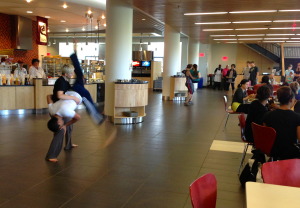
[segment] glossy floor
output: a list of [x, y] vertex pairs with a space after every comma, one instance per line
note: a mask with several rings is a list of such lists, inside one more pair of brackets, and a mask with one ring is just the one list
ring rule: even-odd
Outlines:
[[[80, 146], [72, 151], [62, 151], [58, 158], [59, 162], [55, 164], [46, 162], [44, 158], [50, 144], [52, 135], [46, 128], [46, 123], [49, 118], [47, 114], [31, 115], [33, 114], [0, 116], [0, 207], [15, 208], [51, 208], [59, 207], [80, 208], [84, 207], [123, 208], [184, 208], [191, 207], [189, 196], [189, 186], [192, 181], [203, 174], [210, 172], [216, 175], [218, 182], [218, 193], [217, 208], [243, 208], [245, 201], [244, 190], [240, 187], [237, 174], [242, 148], [240, 141], [239, 129], [237, 125], [237, 117], [233, 114], [229, 119], [226, 130], [223, 131], [225, 115], [222, 97], [222, 92], [205, 89], [201, 89], [196, 92], [193, 106], [184, 106], [182, 102], [162, 101], [160, 92], [150, 92], [145, 123], [133, 125], [116, 125], [106, 122], [100, 127], [93, 124], [85, 112], [81, 110], [82, 120], [75, 125], [72, 141]], [[213, 150], [209, 149], [214, 141]], [[240, 152], [236, 151], [241, 146]]]

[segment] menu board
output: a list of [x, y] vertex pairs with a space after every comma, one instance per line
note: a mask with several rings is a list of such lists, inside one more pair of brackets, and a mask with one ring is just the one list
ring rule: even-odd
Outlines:
[[47, 45], [48, 43], [48, 19], [46, 18], [41, 17], [37, 16], [37, 20], [38, 24], [37, 25], [38, 29], [37, 27], [38, 33], [37, 40], [37, 44], [42, 45]]

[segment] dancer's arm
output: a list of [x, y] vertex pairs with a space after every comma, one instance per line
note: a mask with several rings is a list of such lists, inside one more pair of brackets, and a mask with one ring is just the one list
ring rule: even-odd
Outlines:
[[80, 102], [80, 101], [77, 97], [73, 96], [70, 96], [63, 93], [65, 92], [61, 91], [58, 91], [57, 93], [57, 97], [58, 99], [67, 100], [74, 100], [78, 105]]
[[77, 113], [76, 113], [74, 117], [69, 121], [67, 123], [66, 122], [64, 126], [68, 126], [75, 123], [81, 119], [80, 115]]
[[53, 102], [52, 97], [52, 93], [51, 95], [47, 95], [47, 104], [52, 104]]

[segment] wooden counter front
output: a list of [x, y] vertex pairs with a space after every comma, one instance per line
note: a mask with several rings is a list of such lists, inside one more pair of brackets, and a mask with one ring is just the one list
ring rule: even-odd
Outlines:
[[134, 111], [138, 113], [138, 117], [142, 117], [146, 116], [145, 110], [145, 106], [148, 105], [148, 84], [115, 84], [115, 93], [114, 114], [114, 123], [118, 123], [118, 119], [128, 118], [132, 118], [131, 117], [127, 117], [123, 115], [123, 112], [132, 111]]
[[182, 92], [187, 92], [187, 87], [185, 86], [186, 80], [186, 78], [184, 77], [171, 77], [170, 80], [170, 100], [173, 100], [175, 97], [175, 93]]

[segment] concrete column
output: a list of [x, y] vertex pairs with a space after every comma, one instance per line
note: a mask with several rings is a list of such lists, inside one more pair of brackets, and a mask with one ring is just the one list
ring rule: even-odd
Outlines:
[[199, 65], [199, 41], [197, 41], [193, 39], [189, 38], [188, 51], [188, 64], [195, 64]]
[[181, 49], [181, 68], [182, 70], [185, 69], [188, 63], [188, 42], [189, 38], [185, 37], [184, 37], [182, 38], [181, 39], [182, 46]]
[[170, 94], [170, 76], [174, 75], [178, 72], [180, 71], [180, 58], [181, 60], [180, 53], [180, 33], [168, 25], [166, 23], [165, 27], [164, 38], [164, 51], [163, 72], [163, 89], [162, 91], [163, 99], [166, 100], [169, 98]]
[[105, 114], [109, 116], [113, 116], [114, 110], [114, 82], [118, 79], [131, 79], [131, 72], [132, 50], [132, 39], [133, 17], [133, 9], [126, 4], [121, 1], [123, 0], [107, 0], [106, 9], [107, 18], [106, 37], [106, 60], [105, 75], [106, 73], [105, 82]]

